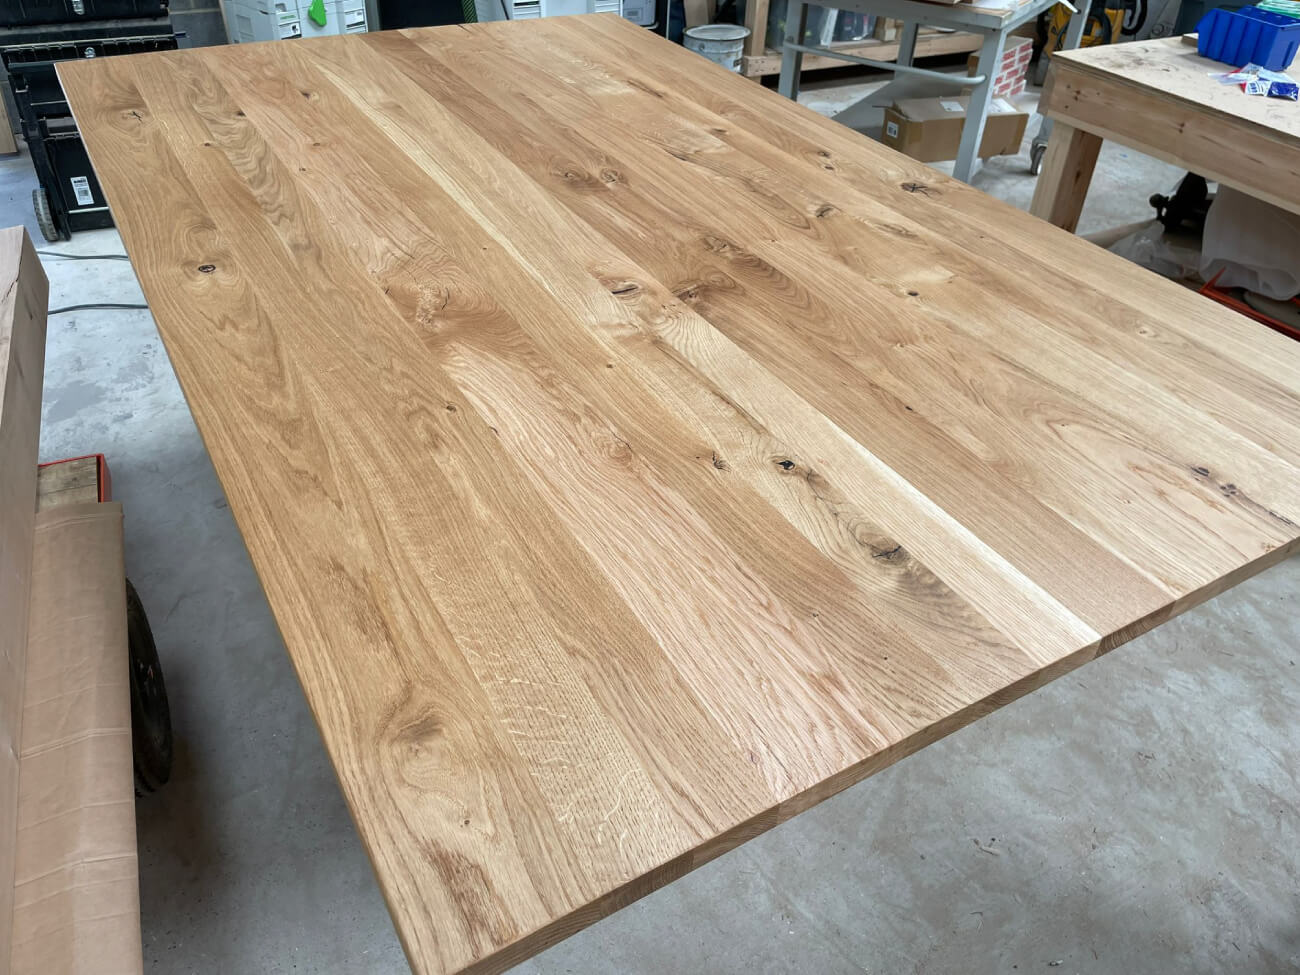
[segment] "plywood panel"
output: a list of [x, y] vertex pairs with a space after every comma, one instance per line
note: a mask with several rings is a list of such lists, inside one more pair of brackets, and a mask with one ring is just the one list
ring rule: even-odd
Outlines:
[[1178, 105], [1195, 108], [1224, 122], [1242, 120], [1275, 132], [1300, 147], [1300, 116], [1293, 103], [1281, 99], [1245, 96], [1238, 85], [1222, 85], [1213, 75], [1231, 70], [1230, 66], [1198, 55], [1195, 44], [1188, 45], [1180, 38], [1163, 38], [1120, 44], [1082, 48], [1053, 54], [1052, 63], [1082, 74], [1114, 81], [1155, 95], [1171, 108]]
[[414, 968], [429, 972], [501, 969], [910, 752], [1287, 555], [1300, 538], [1300, 347], [612, 17], [595, 16], [220, 48], [62, 65], [60, 73], [126, 243], [282, 630]]
[[[1039, 107], [1047, 116], [1096, 138], [1114, 140], [1294, 212], [1300, 212], [1300, 120], [1292, 102], [1244, 95], [1238, 87], [1221, 85], [1209, 75], [1227, 67], [1200, 57], [1176, 37], [1162, 40], [1075, 50], [1055, 56]], [[1057, 186], [1057, 172], [1044, 172], [1036, 212], [1063, 227], [1069, 223], [1073, 186]], [[1048, 199], [1062, 195], [1064, 203], [1055, 209]]]

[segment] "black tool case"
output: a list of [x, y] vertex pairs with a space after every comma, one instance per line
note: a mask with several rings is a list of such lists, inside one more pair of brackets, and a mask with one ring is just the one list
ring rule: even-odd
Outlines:
[[56, 75], [56, 63], [65, 60], [174, 49], [178, 45], [167, 14], [166, 0], [0, 0], [0, 56], [17, 105], [23, 132], [41, 188], [33, 191], [33, 202], [39, 226], [48, 241], [65, 240], [75, 231], [112, 226], [112, 219]]

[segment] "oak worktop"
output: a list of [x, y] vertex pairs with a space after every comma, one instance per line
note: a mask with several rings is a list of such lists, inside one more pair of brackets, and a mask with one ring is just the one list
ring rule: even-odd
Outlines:
[[596, 15], [61, 62], [59, 73], [157, 323], [277, 619], [413, 967], [419, 971], [500, 970], [905, 755], [1286, 556], [1300, 535], [1300, 345], [740, 79], [614, 16]]

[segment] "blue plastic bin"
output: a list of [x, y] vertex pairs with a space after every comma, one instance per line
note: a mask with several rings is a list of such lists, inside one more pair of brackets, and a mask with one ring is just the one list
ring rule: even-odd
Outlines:
[[1206, 14], [1198, 25], [1198, 54], [1238, 68], [1252, 62], [1273, 71], [1284, 71], [1292, 62], [1300, 45], [1300, 20], [1251, 7], [1245, 7], [1237, 11], [1215, 9]]

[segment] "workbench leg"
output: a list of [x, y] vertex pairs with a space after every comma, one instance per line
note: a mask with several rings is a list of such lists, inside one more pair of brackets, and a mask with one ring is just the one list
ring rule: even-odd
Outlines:
[[970, 181], [983, 135], [994, 82], [1001, 60], [1005, 44], [1005, 31], [997, 31], [986, 36], [981, 49], [978, 71], [985, 80], [975, 87], [970, 96], [953, 176], [964, 182]]
[[749, 57], [755, 57], [762, 56], [766, 49], [766, 35], [768, 18], [769, 0], [749, 0], [746, 4], [745, 25], [750, 31], [744, 42], [744, 56]]
[[1058, 120], [1055, 124], [1046, 152], [1042, 171], [1036, 186], [1030, 209], [1031, 214], [1072, 232], [1076, 229], [1083, 205], [1102, 143], [1101, 137], [1075, 128]]
[[913, 64], [919, 24], [913, 22], [905, 22], [899, 40], [899, 48], [895, 63], [902, 66], [909, 66]]
[[786, 20], [784, 41], [778, 90], [784, 96], [793, 100], [798, 100], [800, 76], [802, 70], [803, 52], [791, 49], [790, 45], [803, 43], [807, 20], [807, 4], [801, 0], [790, 0]]

